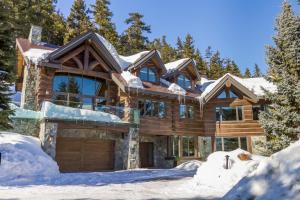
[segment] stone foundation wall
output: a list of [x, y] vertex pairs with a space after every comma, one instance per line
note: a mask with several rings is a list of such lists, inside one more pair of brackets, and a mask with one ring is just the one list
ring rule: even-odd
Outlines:
[[174, 164], [174, 161], [172, 160], [167, 160], [166, 158], [168, 157], [167, 152], [167, 136], [140, 136], [140, 142], [153, 142], [154, 146], [154, 150], [153, 154], [154, 158], [154, 167], [159, 168], [172, 168]]
[[50, 156], [54, 159], [55, 159], [56, 151], [56, 141], [58, 124], [56, 123], [42, 122], [40, 125], [40, 132], [39, 137], [41, 141], [41, 145], [44, 151]]
[[26, 135], [37, 137], [39, 136], [40, 122], [39, 120], [33, 119], [20, 119], [14, 118], [12, 121], [12, 126], [13, 128], [9, 130], [9, 131], [21, 134]]

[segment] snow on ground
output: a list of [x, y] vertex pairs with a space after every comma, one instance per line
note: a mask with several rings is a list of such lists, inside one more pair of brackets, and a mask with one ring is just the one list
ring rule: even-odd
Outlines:
[[0, 184], [4, 184], [18, 180], [22, 182], [42, 177], [46, 179], [55, 177], [59, 173], [57, 164], [41, 149], [39, 139], [29, 136], [24, 136], [16, 133], [4, 132], [0, 132], [0, 151], [2, 155], [0, 169]]
[[229, 200], [240, 200], [253, 199], [262, 200], [285, 199], [291, 199], [296, 200], [300, 199], [300, 140], [279, 152], [274, 154], [269, 158], [261, 162], [258, 167], [250, 176], [244, 178], [225, 195], [224, 199]]
[[139, 77], [135, 76], [128, 71], [123, 71], [121, 74], [121, 75], [125, 80], [127, 83], [129, 87], [136, 88], [142, 88], [140, 89], [144, 88], [142, 82]]
[[188, 161], [181, 164], [177, 166], [176, 165], [176, 169], [191, 170], [196, 170], [201, 166], [202, 162], [197, 160], [190, 160], [192, 161]]
[[[221, 197], [227, 192], [241, 179], [249, 174], [256, 169], [258, 165], [265, 157], [252, 155], [250, 153], [240, 149], [238, 149], [230, 152], [225, 152], [221, 151], [210, 154], [206, 162], [202, 163], [202, 165], [198, 168], [197, 173], [194, 177], [194, 181], [196, 186], [195, 188], [198, 188], [199, 192], [209, 191], [210, 193], [214, 192]], [[251, 160], [240, 160], [237, 156], [241, 154], [245, 154], [250, 156]], [[229, 154], [229, 169], [225, 169], [226, 161], [225, 156]]]

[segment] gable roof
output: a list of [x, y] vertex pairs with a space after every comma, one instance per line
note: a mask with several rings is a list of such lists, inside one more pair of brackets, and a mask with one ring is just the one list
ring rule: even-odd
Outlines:
[[226, 74], [220, 78], [214, 81], [210, 80], [206, 80], [202, 81], [200, 88], [202, 92], [201, 96], [196, 97], [205, 103], [206, 102], [207, 102], [217, 94], [223, 88], [227, 81], [228, 81], [240, 91], [250, 98], [254, 101], [258, 101], [258, 99], [264, 95], [264, 93], [262, 87], [271, 92], [275, 92], [276, 90], [276, 86], [263, 78], [262, 77], [258, 78], [249, 78], [245, 79], [232, 75], [229, 73]]
[[110, 43], [104, 38], [100, 35], [91, 31], [74, 38], [70, 42], [54, 51], [54, 52], [50, 53], [46, 59], [53, 61], [57, 58], [68, 52], [72, 50], [86, 41], [89, 40], [93, 41], [96, 46], [97, 46], [97, 50], [100, 50], [103, 55], [104, 59], [109, 63], [111, 68], [115, 69], [116, 71], [120, 73], [121, 71], [121, 67], [119, 59], [119, 56], [117, 52], [111, 43]]
[[185, 68], [191, 65], [197, 77], [200, 81], [201, 77], [196, 67], [196, 64], [194, 60], [190, 58], [184, 58], [182, 59], [171, 62], [165, 64], [167, 71], [167, 72], [164, 76], [164, 78], [167, 78], [173, 76], [175, 74], [176, 74]]
[[161, 61], [160, 53], [156, 50], [155, 49], [148, 52], [144, 52], [141, 56], [126, 68], [124, 69], [129, 71], [131, 71], [130, 70], [139, 68], [140, 67], [144, 64], [149, 60], [152, 58], [157, 59], [159, 66], [162, 70], [162, 73], [166, 73], [166, 68], [162, 60]]

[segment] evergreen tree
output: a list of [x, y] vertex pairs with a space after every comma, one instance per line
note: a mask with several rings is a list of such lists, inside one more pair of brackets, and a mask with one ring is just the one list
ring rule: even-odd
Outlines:
[[13, 80], [13, 69], [14, 65], [12, 57], [14, 54], [13, 43], [11, 39], [13, 36], [12, 28], [13, 30], [13, 19], [11, 13], [12, 9], [9, 4], [6, 0], [0, 2], [0, 60], [0, 130], [6, 129], [11, 127], [9, 123], [11, 122], [9, 116], [13, 114], [13, 112], [10, 108], [9, 103], [11, 101], [10, 97], [11, 93], [9, 89]]
[[176, 50], [177, 55], [177, 59], [182, 59], [183, 57], [183, 43], [181, 39], [179, 38], [181, 37], [177, 37]]
[[208, 78], [213, 79], [217, 79], [221, 77], [224, 73], [223, 66], [223, 62], [221, 58], [220, 59], [220, 54], [218, 50], [217, 52], [212, 55], [209, 61], [209, 69]]
[[207, 66], [205, 62], [202, 57], [199, 49], [197, 49], [194, 56], [194, 59], [196, 63], [198, 70], [199, 68], [199, 73], [202, 75], [206, 75], [207, 77], [208, 71]]
[[61, 45], [65, 44], [64, 43], [64, 35], [66, 31], [66, 22], [64, 16], [59, 12], [54, 12], [52, 15], [52, 19], [53, 23], [51, 26], [51, 33], [49, 34], [49, 38], [48, 42], [52, 44]]
[[267, 58], [269, 69], [268, 80], [273, 82], [277, 86], [277, 90], [275, 93], [265, 92], [266, 99], [271, 102], [270, 106], [265, 111], [260, 114], [260, 122], [267, 135], [267, 141], [266, 146], [270, 153], [278, 151], [284, 148], [290, 144], [290, 142], [297, 140], [299, 138], [300, 130], [300, 82], [299, 78], [300, 42], [300, 36], [299, 32], [300, 28], [300, 20], [299, 16], [295, 16], [290, 5], [285, 1], [283, 5], [283, 10], [277, 20], [276, 27], [276, 34], [274, 38], [275, 46], [271, 46], [267, 47]]
[[122, 36], [121, 40], [121, 44], [123, 48], [122, 53], [126, 55], [129, 55], [137, 53], [146, 49], [148, 42], [148, 37], [143, 34], [146, 33], [151, 33], [151, 31], [150, 26], [145, 24], [146, 23], [142, 21], [143, 15], [139, 13], [135, 12], [136, 13], [129, 13], [129, 18], [125, 20], [125, 23], [130, 26], [127, 28]]
[[233, 60], [229, 59], [225, 59], [224, 62], [225, 67], [224, 71], [224, 75], [225, 73], [229, 73], [236, 76], [241, 77], [241, 73], [239, 68], [235, 62]]
[[101, 35], [106, 39], [118, 49], [119, 45], [119, 38], [118, 33], [117, 33], [115, 24], [113, 23], [111, 19], [113, 15], [113, 14], [109, 9], [110, 1], [108, 0], [96, 0], [95, 4], [93, 5], [92, 6], [92, 11], [96, 25], [97, 25], [97, 30], [99, 33]]
[[255, 63], [255, 68], [254, 72], [253, 77], [262, 77], [262, 74], [258, 65], [256, 64]]
[[185, 40], [183, 44], [183, 57], [192, 58], [193, 58], [193, 57], [195, 53], [194, 40], [190, 34], [188, 33], [185, 38]]
[[80, 35], [81, 34], [90, 30], [94, 30], [95, 29], [88, 15], [89, 11], [86, 9], [86, 5], [84, 1], [85, 0], [75, 0], [73, 4], [71, 9], [70, 14], [67, 19], [66, 28], [66, 32], [64, 38], [64, 43], [68, 42], [75, 37]]
[[251, 78], [251, 73], [249, 68], [248, 67], [245, 69], [244, 78]]

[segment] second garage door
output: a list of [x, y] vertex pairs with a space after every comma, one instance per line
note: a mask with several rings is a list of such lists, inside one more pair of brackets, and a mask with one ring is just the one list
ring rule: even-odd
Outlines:
[[114, 170], [114, 146], [115, 144], [113, 140], [88, 139], [72, 138], [68, 138], [58, 137], [56, 144], [56, 160], [59, 166], [60, 172], [84, 172], [97, 171]]

